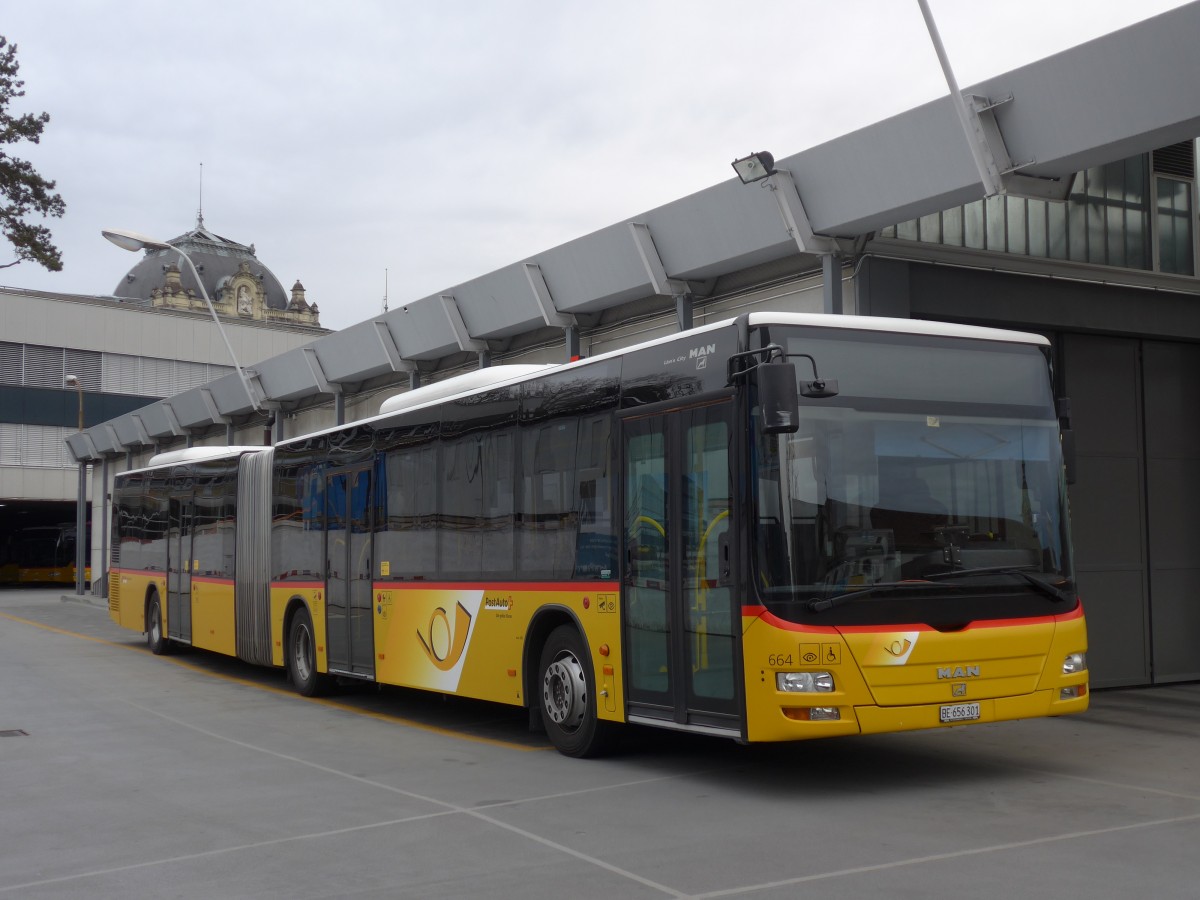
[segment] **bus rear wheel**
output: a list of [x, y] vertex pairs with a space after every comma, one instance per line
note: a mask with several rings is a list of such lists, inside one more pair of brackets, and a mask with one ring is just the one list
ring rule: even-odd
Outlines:
[[164, 633], [161, 604], [159, 596], [156, 591], [151, 594], [147, 607], [146, 616], [146, 628], [147, 646], [154, 655], [162, 655], [168, 653], [170, 649], [170, 642]]
[[303, 696], [310, 697], [318, 695], [324, 690], [327, 678], [317, 671], [314, 633], [310, 613], [305, 609], [299, 609], [293, 616], [289, 627], [285, 660], [289, 676], [295, 689]]
[[588, 658], [577, 629], [570, 625], [561, 625], [551, 632], [542, 650], [539, 669], [541, 716], [548, 736], [555, 748], [565, 755], [578, 758], [597, 756], [606, 752], [611, 746], [613, 724], [599, 721], [597, 715], [597, 695], [593, 674], [587, 662]]

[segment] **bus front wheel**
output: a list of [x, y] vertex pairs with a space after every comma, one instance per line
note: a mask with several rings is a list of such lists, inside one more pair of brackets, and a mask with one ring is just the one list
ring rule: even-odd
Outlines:
[[597, 715], [597, 697], [594, 676], [587, 664], [588, 658], [577, 630], [572, 625], [561, 625], [551, 632], [541, 653], [539, 671], [539, 684], [542, 720], [548, 736], [555, 748], [565, 755], [578, 758], [596, 756], [606, 752], [611, 743], [612, 724], [599, 721]]
[[170, 643], [163, 630], [163, 625], [161, 603], [157, 592], [153, 592], [148, 603], [146, 615], [146, 632], [148, 649], [155, 655], [162, 655], [168, 653], [170, 648]]
[[292, 618], [288, 632], [286, 660], [287, 670], [294, 687], [302, 696], [311, 697], [321, 693], [325, 685], [326, 677], [317, 672], [315, 642], [311, 617], [306, 609], [299, 609]]

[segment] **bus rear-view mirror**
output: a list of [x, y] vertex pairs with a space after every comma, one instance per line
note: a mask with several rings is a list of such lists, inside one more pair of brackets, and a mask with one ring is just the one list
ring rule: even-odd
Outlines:
[[773, 363], [758, 366], [757, 371], [762, 430], [766, 434], [796, 433], [799, 428], [797, 376], [795, 365], [791, 363]]

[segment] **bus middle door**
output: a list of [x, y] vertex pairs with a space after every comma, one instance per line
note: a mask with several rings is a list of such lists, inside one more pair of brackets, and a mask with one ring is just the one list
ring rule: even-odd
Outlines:
[[192, 640], [192, 549], [194, 522], [194, 498], [190, 485], [186, 491], [172, 493], [168, 499], [167, 560], [167, 636], [174, 640], [190, 644]]
[[325, 494], [326, 516], [326, 554], [327, 566], [326, 599], [327, 659], [330, 672], [364, 678], [374, 678], [371, 488], [371, 471], [369, 466], [327, 473]]
[[730, 568], [734, 507], [730, 465], [731, 403], [724, 402], [623, 419], [622, 453], [624, 520], [624, 649], [630, 719], [654, 720], [684, 728], [737, 730], [739, 662], [734, 596]]

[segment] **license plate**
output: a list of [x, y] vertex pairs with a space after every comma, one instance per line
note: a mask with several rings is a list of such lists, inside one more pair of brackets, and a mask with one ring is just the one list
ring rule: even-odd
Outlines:
[[978, 720], [980, 716], [980, 706], [979, 702], [967, 703], [940, 706], [940, 722], [945, 723], [951, 723]]

